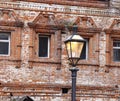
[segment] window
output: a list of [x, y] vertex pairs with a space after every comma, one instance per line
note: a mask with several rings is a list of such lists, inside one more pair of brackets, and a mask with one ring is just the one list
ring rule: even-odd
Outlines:
[[88, 45], [89, 39], [85, 39], [86, 41], [84, 44], [83, 49], [81, 55], [81, 59], [87, 59], [88, 57]]
[[49, 36], [40, 36], [39, 34], [39, 57], [49, 57]]
[[4, 33], [0, 32], [0, 55], [9, 55], [10, 53], [10, 33]]
[[113, 61], [120, 61], [120, 41], [113, 41]]

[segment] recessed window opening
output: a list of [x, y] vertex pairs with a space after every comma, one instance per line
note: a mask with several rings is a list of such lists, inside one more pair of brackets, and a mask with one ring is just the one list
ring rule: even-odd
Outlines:
[[120, 40], [116, 41], [113, 41], [113, 61], [115, 61], [118, 62], [116, 61], [120, 62]]
[[89, 40], [90, 39], [86, 38], [85, 39], [86, 42], [84, 44], [80, 58], [81, 59], [88, 59], [88, 46]]
[[6, 32], [0, 32], [0, 55], [4, 55], [2, 56], [6, 55], [10, 55], [10, 33]]
[[49, 53], [50, 41], [49, 43], [50, 39], [49, 36], [43, 36], [39, 35], [39, 52], [38, 50], [39, 54], [38, 52], [39, 57], [49, 57]]

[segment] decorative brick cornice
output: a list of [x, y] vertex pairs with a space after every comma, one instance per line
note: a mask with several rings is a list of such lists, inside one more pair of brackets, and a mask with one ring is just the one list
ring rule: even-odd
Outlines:
[[0, 16], [0, 26], [6, 26], [17, 27], [21, 27], [25, 24], [23, 22], [19, 20], [16, 14], [11, 10], [1, 9], [0, 12], [1, 13]]
[[28, 25], [31, 29], [32, 28], [37, 32], [39, 32], [40, 29], [42, 32], [43, 29], [50, 30], [47, 32], [51, 33], [55, 31], [52, 30], [57, 30], [55, 29], [60, 30], [64, 29], [64, 26], [60, 25], [52, 25], [38, 24], [36, 22], [36, 24], [32, 22], [29, 22]]
[[112, 34], [110, 35], [115, 36], [116, 35], [120, 37], [120, 19], [114, 19], [114, 20], [109, 28], [110, 29], [105, 29], [105, 32], [108, 34]]
[[115, 29], [113, 28], [118, 29], [120, 28], [120, 19], [114, 19], [113, 23], [111, 24], [110, 29]]
[[101, 28], [97, 28], [97, 27], [95, 23], [91, 17], [81, 16], [74, 17], [74, 20], [71, 21], [70, 18], [73, 16], [66, 16], [66, 15], [63, 17], [56, 16], [52, 14], [45, 14], [39, 13], [39, 15], [32, 21], [34, 22], [28, 22], [28, 26], [32, 28], [34, 28], [34, 30], [41, 29], [48, 29], [49, 31], [56, 30], [65, 30], [67, 27], [70, 31], [73, 27], [73, 25], [77, 25], [78, 26], [78, 30], [79, 32], [92, 33], [97, 33], [101, 32], [102, 29]]
[[[89, 1], [84, 1], [84, 0], [75, 0], [74, 2], [73, 0], [64, 0], [64, 1], [61, 1], [61, 0], [21, 0], [21, 1], [25, 1], [25, 2], [35, 2], [35, 3], [60, 4], [60, 5], [69, 5], [69, 6], [84, 6], [85, 7], [107, 8], [109, 4], [109, 2], [108, 1], [105, 2], [105, 1], [104, 2], [98, 1], [98, 0], [95, 1], [95, 0], [92, 1], [92, 0]], [[15, 0], [15, 1], [18, 1], [18, 0]], [[72, 1], [72, 2], [71, 2]]]
[[[29, 3], [25, 2], [18, 1], [20, 2], [0, 2], [0, 8], [4, 8], [9, 9], [7, 8], [11, 9], [22, 10], [30, 10], [44, 12], [60, 13], [67, 14], [72, 14], [77, 15], [79, 14], [84, 15], [88, 14], [86, 15], [91, 15], [106, 16], [112, 16], [119, 17], [120, 15], [119, 13], [110, 11], [110, 10], [106, 8], [107, 9], [103, 8], [105, 9], [96, 8], [90, 7], [92, 8], [88, 7], [78, 6], [76, 4], [76, 8], [75, 6], [67, 5], [60, 5], [52, 3], [55, 5], [49, 5], [49, 3], [37, 3], [33, 2]], [[43, 0], [41, 1], [45, 2]], [[56, 0], [54, 1], [58, 2]], [[98, 4], [99, 6], [99, 3]]]
[[0, 26], [6, 26], [17, 27], [21, 27], [25, 24], [23, 22], [17, 21], [19, 22], [15, 21], [7, 21], [3, 20], [5, 21], [0, 21]]
[[104, 30], [107, 34], [111, 34], [112, 36], [119, 35], [120, 38], [120, 30], [118, 29], [106, 29]]
[[[34, 28], [35, 31], [40, 32], [37, 30], [42, 29], [48, 29], [50, 34], [50, 32], [55, 32], [51, 30], [65, 30], [65, 27], [67, 26], [59, 25], [48, 25], [40, 24], [36, 24], [31, 22], [27, 24], [29, 25], [28, 26], [32, 28]], [[87, 28], [79, 27], [78, 25], [78, 32], [87, 33], [99, 33], [103, 30], [100, 28]], [[74, 26], [68, 26], [66, 27], [70, 30], [72, 30], [72, 27]]]

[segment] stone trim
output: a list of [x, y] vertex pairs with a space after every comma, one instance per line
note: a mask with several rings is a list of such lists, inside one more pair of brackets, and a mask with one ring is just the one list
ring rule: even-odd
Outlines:
[[120, 14], [116, 12], [113, 12], [108, 9], [103, 9], [91, 8], [91, 9], [88, 7], [81, 7], [77, 8], [79, 7], [69, 6], [59, 5], [55, 4], [57, 5], [52, 5], [40, 3], [36, 3], [30, 2], [32, 3], [22, 2], [0, 2], [0, 8], [5, 8], [9, 9], [8, 8], [12, 9], [21, 10], [29, 10], [38, 11], [45, 12], [60, 13], [72, 14], [79, 15], [77, 14], [86, 15], [93, 15], [104, 16], [108, 16], [119, 17]]
[[[61, 1], [57, 0], [59, 1], [53, 0], [46, 0], [42, 1], [34, 0], [22, 0], [20, 1], [30, 2], [41, 3], [54, 4], [64, 5], [75, 6], [79, 6], [90, 7], [103, 8], [107, 8], [109, 5], [109, 1], [107, 1], [101, 2], [97, 0], [92, 0], [94, 1], [90, 0], [91, 1], [87, 0], [89, 1], [77, 0], [79, 1], [75, 0], [75, 1], [71, 3], [71, 0], [67, 0]], [[13, 1], [17, 1], [19, 0], [15, 0]]]

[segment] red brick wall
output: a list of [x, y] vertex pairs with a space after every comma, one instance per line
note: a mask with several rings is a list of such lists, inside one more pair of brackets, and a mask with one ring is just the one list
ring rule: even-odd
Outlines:
[[[56, 5], [51, 7], [51, 11], [48, 10], [50, 5], [44, 5], [43, 10], [38, 10], [40, 9], [38, 4], [23, 2], [11, 2], [7, 3], [3, 2], [5, 3], [0, 3], [0, 7], [3, 8], [3, 4], [6, 5], [4, 8], [8, 7], [12, 9], [6, 10], [4, 9], [0, 10], [0, 23], [0, 31], [4, 31], [11, 32], [11, 52], [10, 56], [0, 56], [0, 96], [1, 94], [0, 101], [8, 101], [11, 99], [15, 99], [22, 96], [27, 95], [31, 97], [36, 101], [69, 101], [71, 98], [71, 74], [69, 70], [70, 67], [69, 62], [67, 59], [66, 51], [64, 41], [72, 32], [72, 25], [77, 23], [78, 27], [78, 34], [85, 38], [89, 38], [89, 42], [88, 59], [84, 60], [80, 60], [78, 66], [79, 70], [77, 76], [77, 101], [113, 101], [117, 101], [119, 96], [119, 84], [120, 82], [119, 77], [120, 71], [119, 66], [120, 68], [120, 62], [114, 63], [112, 60], [112, 38], [119, 38], [119, 32], [120, 34], [119, 27], [119, 20], [113, 20], [120, 17], [116, 13], [115, 17], [112, 13], [104, 13], [104, 10], [94, 8], [92, 11], [87, 11], [91, 8], [80, 8], [81, 10], [85, 10], [85, 14], [78, 12], [79, 8], [74, 8], [78, 11], [64, 12], [64, 6], [60, 5], [55, 9]], [[50, 58], [41, 58], [37, 56], [38, 48], [38, 33], [45, 35], [50, 35]], [[65, 88], [69, 91], [65, 94], [62, 94], [62, 88]], [[69, 6], [67, 8], [73, 9], [73, 7]], [[5, 11], [7, 11], [6, 15], [3, 16]], [[105, 14], [112, 14], [108, 15]], [[61, 9], [58, 8], [61, 7]]]

